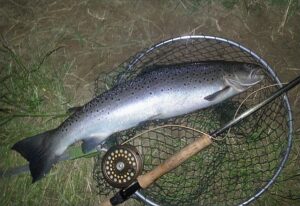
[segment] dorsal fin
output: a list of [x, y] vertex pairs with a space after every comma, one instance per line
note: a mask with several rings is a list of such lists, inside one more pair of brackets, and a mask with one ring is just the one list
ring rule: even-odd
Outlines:
[[72, 107], [67, 110], [67, 113], [72, 114], [82, 109], [82, 106], [75, 106], [77, 107]]
[[149, 73], [160, 69], [164, 67], [166, 67], [166, 65], [151, 65], [149, 66], [148, 66], [144, 68], [139, 72], [137, 76], [144, 75]]

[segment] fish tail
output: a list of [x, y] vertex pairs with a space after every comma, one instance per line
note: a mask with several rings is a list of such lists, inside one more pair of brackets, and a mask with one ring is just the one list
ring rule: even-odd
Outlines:
[[13, 145], [12, 149], [19, 153], [28, 161], [33, 183], [45, 176], [49, 172], [51, 168], [58, 160], [59, 156], [55, 155], [55, 151], [53, 149], [53, 138], [51, 138], [54, 130], [51, 130], [46, 132], [30, 137], [24, 139], [20, 141]]

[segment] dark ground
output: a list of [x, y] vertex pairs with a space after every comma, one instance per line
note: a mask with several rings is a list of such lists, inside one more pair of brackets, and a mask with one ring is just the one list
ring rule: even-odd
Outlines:
[[[204, 0], [144, 1], [140, 0], [130, 1], [99, 1], [95, 0], [75, 1], [68, 0], [58, 1], [51, 1], [1, 0], [0, 5], [0, 33], [11, 48], [28, 64], [35, 59], [56, 48], [62, 47], [51, 55], [52, 60], [44, 63], [59, 68], [66, 63], [69, 67], [63, 83], [70, 100], [69, 104], [74, 106], [83, 104], [92, 97], [94, 80], [102, 73], [111, 71], [121, 63], [139, 51], [165, 39], [185, 35], [209, 35], [218, 36], [234, 40], [249, 48], [265, 59], [275, 70], [281, 80], [285, 83], [300, 74], [300, 0], [266, 0], [250, 0], [236, 1], [232, 0], [214, 1]], [[289, 95], [293, 109], [295, 124], [295, 134], [294, 145], [289, 165], [285, 171], [300, 175], [299, 159], [300, 145], [299, 141], [300, 125], [300, 87], [296, 87]], [[284, 198], [276, 196], [278, 191], [270, 191], [275, 193], [254, 203], [258, 205], [268, 205], [268, 198], [278, 198], [284, 205], [300, 205], [300, 192], [296, 193], [293, 201], [287, 200], [290, 193], [283, 194]], [[289, 187], [294, 191], [299, 189], [299, 179], [296, 175], [292, 182], [283, 183], [282, 188]], [[15, 205], [12, 199], [6, 201], [8, 205]], [[88, 204], [97, 204], [98, 200], [94, 199]], [[50, 199], [47, 205], [51, 205]], [[30, 203], [25, 201], [25, 205]]]

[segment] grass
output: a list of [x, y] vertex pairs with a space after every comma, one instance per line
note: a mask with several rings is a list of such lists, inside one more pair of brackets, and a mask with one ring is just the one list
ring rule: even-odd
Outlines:
[[[55, 48], [49, 51], [38, 51], [38, 54], [32, 54], [34, 60], [29, 60], [30, 64], [26, 63], [21, 56], [9, 47], [8, 43], [3, 40], [3, 44], [1, 48], [1, 63], [4, 68], [1, 73], [0, 97], [1, 129], [1, 143], [0, 148], [1, 160], [0, 166], [1, 170], [12, 167], [18, 166], [27, 163], [21, 156], [10, 150], [12, 144], [23, 138], [55, 127], [69, 115], [65, 112], [70, 107], [71, 97], [65, 92], [64, 79], [70, 71], [70, 64], [66, 63], [57, 68], [52, 57], [61, 48]], [[76, 160], [72, 162], [66, 162], [62, 165], [57, 165], [46, 178], [35, 184], [31, 184], [31, 177], [27, 173], [18, 177], [2, 178], [0, 186], [1, 192], [0, 205], [68, 205], [91, 204], [97, 199], [91, 190], [91, 183], [92, 159]]]

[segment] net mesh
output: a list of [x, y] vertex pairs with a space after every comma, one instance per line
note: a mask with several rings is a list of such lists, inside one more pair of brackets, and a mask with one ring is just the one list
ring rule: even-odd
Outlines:
[[[282, 160], [287, 154], [290, 139], [289, 130], [289, 116], [287, 112], [286, 101], [281, 97], [221, 135], [213, 144], [188, 160], [183, 164], [161, 178], [149, 188], [140, 192], [144, 197], [160, 205], [236, 205], [244, 203], [254, 196], [271, 181], [274, 175], [281, 167]], [[119, 83], [132, 79], [145, 68], [152, 65], [163, 65], [213, 60], [237, 61], [261, 64], [260, 59], [253, 56], [250, 51], [246, 51], [238, 45], [212, 38], [186, 38], [188, 39], [171, 40], [155, 46], [143, 52], [137, 54], [122, 65], [112, 73], [99, 76], [96, 82], [95, 93], [97, 95]], [[251, 95], [256, 90], [260, 89], [261, 85], [271, 85], [277, 83], [272, 72], [263, 65], [266, 78], [263, 83], [250, 89], [239, 95], [218, 105], [183, 116], [162, 121], [149, 122], [136, 128], [115, 134], [120, 141], [120, 143], [129, 139], [138, 134], [161, 125], [184, 125], [208, 133], [219, 128], [234, 117], [237, 110], [239, 114], [263, 100], [280, 86], [269, 87]], [[156, 129], [147, 132], [129, 142], [137, 148], [142, 155], [144, 163], [143, 173], [148, 172], [185, 146], [195, 140], [200, 135], [196, 130], [173, 126]], [[100, 154], [95, 164], [94, 177], [99, 194], [104, 195], [112, 194], [117, 191], [106, 183], [101, 172], [101, 158], [103, 154]]]

